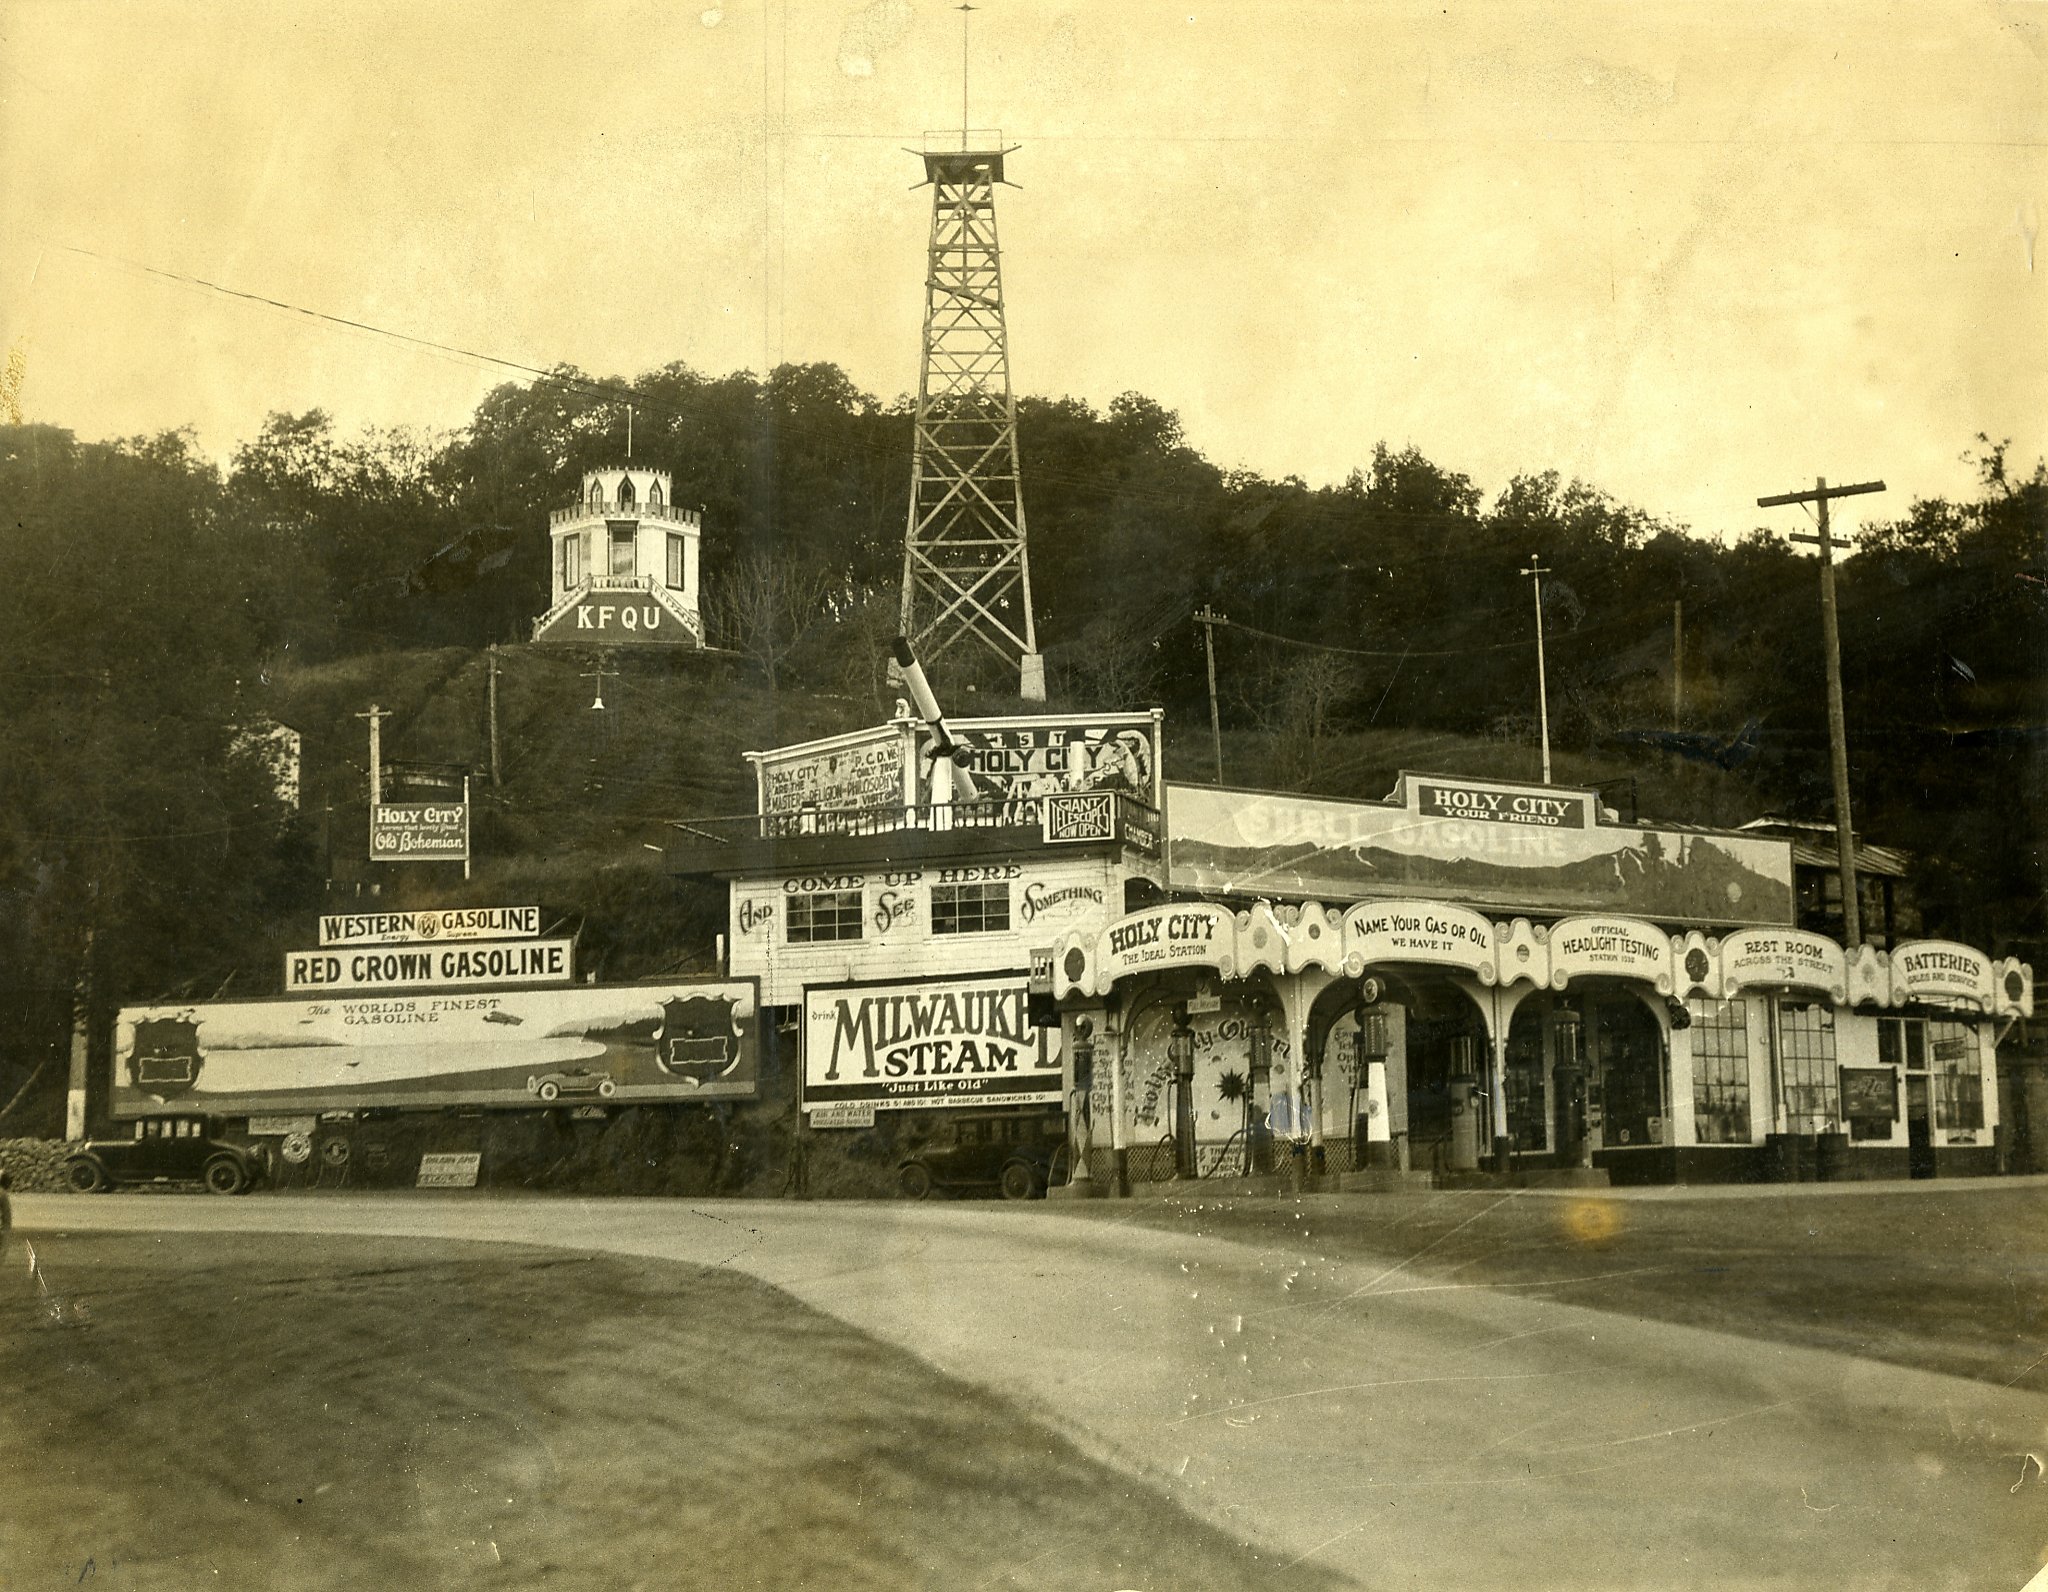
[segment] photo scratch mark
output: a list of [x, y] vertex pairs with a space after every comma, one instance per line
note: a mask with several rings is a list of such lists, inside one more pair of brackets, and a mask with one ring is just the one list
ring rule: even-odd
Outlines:
[[1384, 1379], [1348, 1384], [1329, 1385], [1235, 1403], [1213, 1410], [1182, 1416], [1168, 1423], [1172, 1425], [1219, 1416], [1228, 1416], [1244, 1410], [1299, 1400], [1381, 1388], [1447, 1383], [1525, 1381], [1591, 1374], [1585, 1370], [1575, 1369], [1553, 1372], [1453, 1375]]

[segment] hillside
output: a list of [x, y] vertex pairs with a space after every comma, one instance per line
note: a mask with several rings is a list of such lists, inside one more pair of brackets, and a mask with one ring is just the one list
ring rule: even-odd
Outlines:
[[[510, 645], [498, 650], [500, 784], [490, 784], [486, 651], [462, 648], [385, 652], [281, 671], [271, 679], [267, 709], [304, 736], [303, 807], [331, 885], [327, 902], [373, 899], [384, 906], [538, 901], [581, 933], [581, 968], [611, 978], [710, 968], [725, 917], [718, 887], [672, 876], [663, 857], [675, 822], [752, 811], [755, 791], [742, 753], [873, 724], [892, 710], [893, 696], [869, 700], [766, 685], [751, 666], [724, 654], [607, 654], [600, 690], [597, 655]], [[359, 717], [373, 702], [390, 712], [382, 736], [385, 763], [457, 764], [472, 770], [474, 864], [467, 882], [455, 864], [375, 866], [367, 861], [367, 727]], [[1536, 774], [1535, 748], [1486, 738], [1394, 728], [1334, 734], [1315, 743], [1310, 791], [1334, 796], [1383, 797], [1402, 768], [1524, 779]], [[1725, 825], [1755, 814], [1742, 779], [1719, 769], [1645, 751], [1630, 759], [1559, 755], [1558, 782], [1602, 785], [1621, 814]], [[1274, 786], [1275, 757], [1302, 751], [1241, 730], [1225, 735], [1225, 768], [1230, 784]], [[1207, 781], [1215, 772], [1207, 725], [1167, 722], [1168, 777]], [[305, 946], [311, 916], [301, 909], [277, 923], [272, 950]], [[961, 716], [1024, 711], [1024, 703], [975, 694], [958, 703]], [[237, 974], [237, 993], [271, 993], [277, 979], [275, 961]], [[1089, 704], [1070, 699], [1047, 704], [1052, 711], [1085, 711]]]

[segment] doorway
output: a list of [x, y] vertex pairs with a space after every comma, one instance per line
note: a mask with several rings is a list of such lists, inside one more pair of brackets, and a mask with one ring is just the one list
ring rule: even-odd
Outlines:
[[1933, 1178], [1936, 1172], [1931, 1126], [1929, 1081], [1925, 1075], [1909, 1075], [1906, 1079], [1906, 1106], [1908, 1130], [1908, 1160], [1909, 1176], [1914, 1179]]

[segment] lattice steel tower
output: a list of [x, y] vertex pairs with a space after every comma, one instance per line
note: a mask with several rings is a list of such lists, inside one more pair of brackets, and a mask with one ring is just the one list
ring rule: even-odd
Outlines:
[[1020, 694], [1031, 701], [1045, 699], [1043, 659], [1037, 651], [993, 188], [1005, 180], [1001, 133], [965, 130], [957, 148], [935, 148], [942, 138], [928, 134], [921, 154], [933, 195], [912, 483], [908, 508], [902, 598], [902, 628], [921, 660], [930, 662], [970, 637], [1006, 661], [1020, 660]]

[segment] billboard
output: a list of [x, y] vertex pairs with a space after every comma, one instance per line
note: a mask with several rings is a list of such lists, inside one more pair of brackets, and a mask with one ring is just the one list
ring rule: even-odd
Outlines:
[[435, 987], [504, 986], [570, 982], [573, 977], [573, 939], [538, 939], [502, 942], [468, 942], [450, 945], [403, 944], [379, 947], [341, 947], [284, 954], [284, 988], [292, 993], [326, 990], [372, 991]]
[[866, 1102], [891, 1109], [1059, 1103], [1063, 1098], [1063, 1068], [1057, 1029], [1034, 1028], [1030, 1021], [1027, 974], [986, 974], [901, 984], [877, 983], [806, 987], [805, 994], [803, 1109]]
[[822, 811], [905, 806], [904, 772], [909, 738], [904, 729], [892, 725], [882, 727], [767, 753], [747, 754], [756, 767], [760, 813], [771, 815], [796, 813], [808, 808]]
[[373, 807], [370, 831], [370, 854], [374, 861], [467, 861], [469, 854], [469, 808], [466, 802], [399, 804], [382, 803]]
[[115, 1026], [111, 1102], [115, 1117], [138, 1117], [170, 1111], [228, 1116], [295, 1114], [380, 1107], [498, 1106], [695, 1101], [755, 1097], [758, 1073], [758, 997], [754, 980], [734, 979], [471, 993], [263, 1000], [122, 1009]]
[[947, 720], [948, 730], [963, 753], [958, 761], [972, 774], [985, 800], [1022, 801], [1058, 792], [1119, 789], [1156, 808], [1161, 798], [1160, 720], [1150, 712]]
[[1789, 925], [1793, 920], [1792, 861], [1789, 841], [1612, 823], [1601, 816], [1594, 793], [1539, 786], [1405, 775], [1388, 802], [1346, 801], [1175, 783], [1167, 803], [1167, 872], [1171, 889], [1339, 902], [1406, 897], [1455, 901], [1497, 912], [1598, 913], [1702, 925]]

